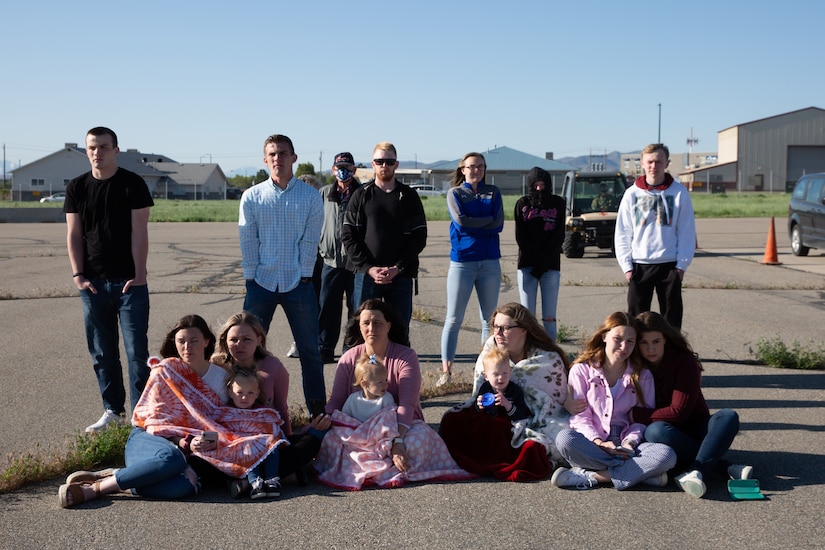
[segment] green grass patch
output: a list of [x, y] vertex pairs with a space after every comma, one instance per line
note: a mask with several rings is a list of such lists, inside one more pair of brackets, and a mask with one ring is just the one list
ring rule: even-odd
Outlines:
[[431, 313], [425, 309], [418, 306], [414, 306], [412, 313], [412, 319], [425, 323], [429, 323], [431, 321], [432, 317]]
[[739, 193], [734, 192], [721, 194], [695, 193], [691, 195], [696, 218], [732, 218], [755, 217], [769, 217], [786, 218], [788, 213], [788, 204], [790, 195], [785, 193]]
[[[787, 193], [737, 193], [711, 194], [700, 192], [695, 192], [691, 195], [697, 219], [701, 218], [786, 217], [789, 198]], [[239, 200], [210, 200], [204, 201], [155, 199], [155, 205], [151, 210], [150, 222], [238, 222]], [[428, 221], [446, 221], [450, 220], [445, 198], [441, 197], [421, 197]], [[60, 204], [50, 203], [29, 202], [5, 202], [2, 207], [45, 208], [62, 208]], [[514, 207], [519, 196], [506, 194], [503, 198], [505, 218], [512, 221]]]
[[755, 344], [747, 343], [749, 351], [760, 363], [774, 367], [807, 370], [825, 370], [825, 345], [810, 340], [808, 345], [804, 345], [795, 339], [789, 346], [779, 336], [772, 338], [762, 338]]
[[73, 471], [94, 469], [111, 466], [116, 467], [123, 466], [125, 444], [131, 429], [131, 425], [117, 425], [96, 434], [78, 434], [68, 445], [66, 450], [42, 449], [37, 443], [32, 450], [17, 455], [7, 454], [8, 467], [0, 473], [0, 494], [10, 492], [30, 483], [34, 483], [60, 476], [64, 476]]
[[563, 323], [557, 323], [557, 342], [563, 342], [575, 340], [577, 339], [580, 331], [579, 328], [571, 325], [567, 325]]

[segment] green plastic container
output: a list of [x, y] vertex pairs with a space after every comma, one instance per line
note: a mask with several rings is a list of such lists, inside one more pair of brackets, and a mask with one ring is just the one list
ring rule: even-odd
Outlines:
[[765, 495], [761, 492], [759, 480], [754, 479], [749, 479], [745, 480], [729, 480], [727, 483], [728, 490], [732, 498], [736, 500], [751, 500], [766, 499]]

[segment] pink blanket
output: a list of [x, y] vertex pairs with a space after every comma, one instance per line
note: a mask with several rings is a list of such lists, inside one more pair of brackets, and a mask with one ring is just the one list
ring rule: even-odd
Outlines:
[[398, 436], [397, 414], [395, 407], [384, 409], [363, 423], [336, 410], [332, 416], [333, 426], [325, 436], [315, 462], [321, 483], [338, 489], [357, 490], [373, 485], [384, 488], [401, 486], [408, 482], [428, 480], [462, 480], [476, 477], [458, 466], [449, 453], [443, 441], [427, 424], [420, 420], [416, 420], [405, 436], [405, 444], [411, 464], [411, 470], [403, 474], [393, 464], [390, 452], [393, 438]]
[[261, 462], [277, 445], [288, 444], [281, 431], [282, 420], [275, 409], [240, 409], [224, 406], [215, 392], [205, 384], [197, 374], [178, 358], [168, 358], [152, 368], [149, 380], [134, 411], [132, 421], [133, 425], [145, 429], [148, 433], [166, 438], [199, 435], [204, 431], [214, 431], [218, 433], [218, 447], [214, 451], [193, 453], [229, 476], [239, 478]]

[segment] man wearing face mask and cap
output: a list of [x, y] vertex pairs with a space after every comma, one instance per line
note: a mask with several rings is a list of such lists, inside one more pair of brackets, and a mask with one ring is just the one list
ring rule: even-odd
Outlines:
[[[538, 167], [534, 167], [528, 173], [526, 179], [528, 194], [520, 198], [515, 205], [514, 214], [516, 240], [519, 248], [517, 268], [520, 303], [542, 320], [546, 332], [555, 341], [557, 337], [556, 314], [560, 281], [560, 256], [565, 234], [565, 202], [563, 198], [553, 194], [551, 188], [552, 180], [549, 173]], [[541, 289], [541, 315], [537, 314], [537, 291]]]
[[346, 269], [347, 261], [346, 250], [341, 241], [341, 228], [348, 203], [352, 193], [361, 185], [355, 177], [356, 168], [352, 154], [348, 152], [342, 152], [335, 156], [332, 171], [335, 178], [335, 182], [320, 189], [324, 207], [324, 219], [319, 246], [319, 251], [324, 263], [322, 268], [319, 304], [319, 346], [323, 363], [335, 363], [335, 349], [340, 335], [342, 308], [342, 301], [346, 294], [347, 318], [351, 318], [357, 305], [352, 303], [354, 273]]

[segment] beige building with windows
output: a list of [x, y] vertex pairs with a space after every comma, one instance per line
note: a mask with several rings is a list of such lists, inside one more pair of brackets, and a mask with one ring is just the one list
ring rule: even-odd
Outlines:
[[[128, 149], [117, 154], [118, 165], [143, 177], [153, 197], [189, 200], [223, 199], [226, 187], [226, 177], [218, 164], [206, 163], [179, 163], [163, 155], [142, 153], [136, 149]], [[80, 148], [77, 143], [66, 143], [62, 149], [12, 171], [12, 199], [20, 201], [35, 201], [58, 192], [64, 192], [69, 181], [91, 169], [84, 148]]]

